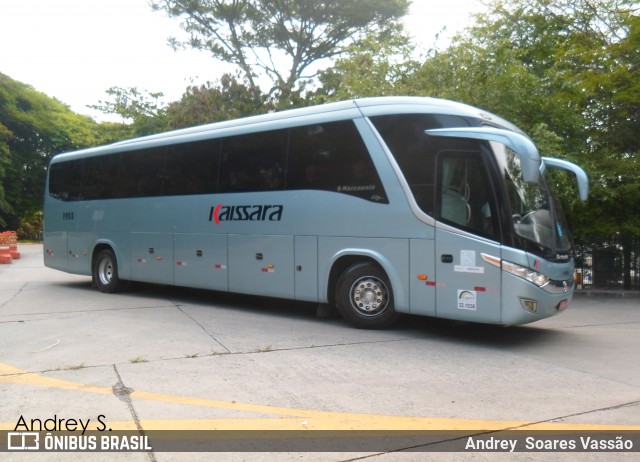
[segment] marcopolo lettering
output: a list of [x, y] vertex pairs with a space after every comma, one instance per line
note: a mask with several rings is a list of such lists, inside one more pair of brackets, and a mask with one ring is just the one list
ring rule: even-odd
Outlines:
[[210, 208], [209, 221], [214, 221], [216, 225], [223, 221], [280, 221], [282, 217], [284, 205], [225, 205], [219, 204]]

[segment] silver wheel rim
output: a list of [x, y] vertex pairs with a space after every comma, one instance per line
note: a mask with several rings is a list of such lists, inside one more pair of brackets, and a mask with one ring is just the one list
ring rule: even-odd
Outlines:
[[355, 281], [350, 289], [349, 296], [352, 307], [360, 314], [364, 316], [376, 316], [387, 309], [389, 302], [389, 292], [385, 283], [381, 280], [372, 276], [365, 276]]
[[100, 283], [104, 286], [109, 285], [113, 278], [114, 266], [111, 258], [104, 258], [99, 262], [98, 269], [98, 276]]

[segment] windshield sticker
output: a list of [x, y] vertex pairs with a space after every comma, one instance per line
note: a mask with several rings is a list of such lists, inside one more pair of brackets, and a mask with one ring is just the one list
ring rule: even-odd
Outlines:
[[454, 271], [459, 272], [479, 274], [484, 274], [484, 267], [480, 267], [476, 266], [476, 251], [470, 250], [460, 250], [460, 265], [454, 265]]
[[460, 309], [467, 310], [476, 311], [477, 307], [476, 302], [476, 291], [464, 290], [457, 290], [457, 308]]
[[470, 267], [475, 267], [476, 265], [476, 252], [472, 250], [461, 250], [460, 253], [460, 264], [461, 266]]

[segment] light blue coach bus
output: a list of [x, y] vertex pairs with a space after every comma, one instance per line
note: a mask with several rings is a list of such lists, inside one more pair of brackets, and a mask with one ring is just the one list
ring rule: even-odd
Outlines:
[[563, 213], [545, 181], [546, 168], [561, 168], [575, 174], [581, 199], [588, 198], [588, 181], [583, 169], [566, 161], [541, 157], [531, 140], [511, 123], [470, 106], [429, 98], [384, 97], [327, 104], [185, 129], [55, 156], [50, 164], [45, 197], [44, 260], [48, 267], [92, 277], [94, 285], [102, 292], [117, 292], [125, 281], [140, 281], [299, 300], [337, 306], [344, 319], [356, 327], [380, 328], [390, 326], [400, 313], [505, 325], [524, 324], [557, 314], [568, 306], [574, 290], [572, 244]]

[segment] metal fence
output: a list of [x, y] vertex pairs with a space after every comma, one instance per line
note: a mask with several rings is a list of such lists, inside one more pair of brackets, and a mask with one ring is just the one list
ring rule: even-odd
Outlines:
[[576, 253], [576, 279], [579, 289], [592, 289], [604, 288], [634, 290], [640, 290], [640, 245], [632, 249], [624, 249], [618, 246], [611, 246], [594, 249], [582, 249]]

